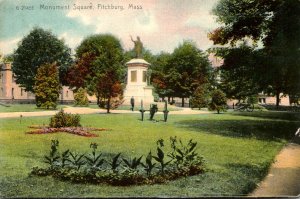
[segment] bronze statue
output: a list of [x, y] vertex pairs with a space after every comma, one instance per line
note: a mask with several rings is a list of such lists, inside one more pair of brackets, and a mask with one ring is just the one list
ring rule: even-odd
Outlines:
[[139, 36], [137, 36], [137, 40], [135, 42], [132, 37], [133, 36], [129, 36], [131, 37], [131, 40], [134, 44], [134, 50], [136, 54], [136, 58], [142, 58], [143, 43], [141, 41]]

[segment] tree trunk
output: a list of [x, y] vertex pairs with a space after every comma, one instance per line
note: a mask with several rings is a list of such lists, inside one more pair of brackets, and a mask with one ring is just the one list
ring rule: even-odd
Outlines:
[[182, 97], [182, 107], [184, 107], [184, 97]]
[[280, 99], [280, 91], [276, 91], [276, 109], [280, 108], [279, 107]]
[[107, 101], [107, 113], [110, 113], [110, 99], [111, 101], [110, 96]]
[[97, 96], [97, 104], [99, 108], [100, 106], [100, 98], [101, 97]]

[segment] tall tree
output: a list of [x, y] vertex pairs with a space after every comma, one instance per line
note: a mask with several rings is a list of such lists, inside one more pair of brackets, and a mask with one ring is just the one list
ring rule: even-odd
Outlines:
[[226, 94], [226, 98], [236, 99], [240, 101], [245, 99], [249, 96], [259, 93], [259, 89], [257, 73], [255, 66], [256, 53], [253, 47], [248, 46], [245, 42], [239, 46], [231, 48], [216, 48], [216, 55], [220, 56], [224, 59], [224, 63], [220, 68], [220, 87]]
[[171, 97], [173, 96], [173, 92], [167, 78], [166, 79], [167, 69], [166, 67], [171, 57], [171, 54], [163, 52], [160, 53], [160, 54], [156, 56], [156, 59], [152, 65], [151, 70], [152, 68], [152, 73], [151, 80], [156, 92], [159, 96], [163, 98], [168, 97], [169, 102]]
[[[98, 105], [106, 105], [107, 112], [109, 113], [110, 111], [112, 100], [114, 98], [122, 98], [123, 90], [122, 80], [124, 76], [125, 68], [123, 65], [124, 59], [123, 54], [123, 50], [119, 40], [112, 35], [108, 34], [99, 34], [90, 36], [82, 41], [82, 42], [76, 50], [76, 55], [78, 60], [79, 60], [78, 64], [81, 64], [80, 60], [84, 62], [84, 63], [89, 69], [86, 76], [84, 76], [84, 84], [90, 94], [95, 94], [97, 98]], [[77, 66], [77, 68], [81, 68], [81, 66]]]
[[86, 88], [87, 86], [86, 84], [88, 83], [85, 81], [93, 76], [92, 65], [92, 64], [96, 57], [93, 53], [88, 52], [81, 54], [81, 57], [78, 57], [73, 65], [69, 68], [67, 72], [66, 79], [68, 86], [76, 91], [81, 88]]
[[47, 63], [56, 63], [59, 68], [59, 74], [61, 83], [65, 84], [64, 77], [68, 68], [72, 61], [70, 53], [70, 49], [65, 45], [63, 41], [59, 39], [49, 31], [44, 30], [40, 28], [34, 28], [29, 34], [22, 39], [14, 53], [13, 58], [13, 64], [12, 68], [14, 75], [15, 73], [16, 82], [26, 89], [26, 91], [34, 92], [33, 87], [35, 83], [34, 79], [37, 73], [37, 69], [41, 66]]
[[174, 96], [182, 98], [182, 106], [184, 106], [184, 98], [189, 97], [193, 94], [197, 87], [202, 84], [207, 83], [209, 74], [211, 70], [211, 67], [207, 56], [201, 50], [197, 48], [195, 44], [189, 41], [185, 41], [185, 42], [177, 47], [172, 54], [170, 59], [166, 67], [166, 79], [170, 88], [174, 92]]
[[57, 105], [57, 101], [59, 97], [60, 90], [61, 88], [59, 80], [59, 75], [57, 67], [55, 63], [53, 64], [46, 64], [39, 67], [35, 78], [35, 84], [33, 88], [35, 93], [36, 103], [37, 107], [45, 108], [47, 109], [51, 108], [55, 109]]
[[213, 11], [218, 17], [218, 21], [222, 23], [221, 27], [212, 32], [209, 36], [212, 41], [216, 44], [225, 44], [229, 43], [233, 46], [236, 42], [246, 38], [250, 38], [254, 41], [262, 41], [264, 45], [257, 58], [255, 65], [260, 78], [259, 84], [263, 86], [263, 89], [271, 88], [275, 94], [277, 99], [276, 105], [279, 106], [280, 97], [280, 93], [289, 94], [294, 94], [299, 93], [300, 87], [299, 78], [300, 80], [300, 66], [299, 62], [300, 52], [299, 50], [300, 44], [299, 36], [300, 32], [300, 1], [296, 0], [275, 0], [271, 1], [251, 0], [221, 0]]

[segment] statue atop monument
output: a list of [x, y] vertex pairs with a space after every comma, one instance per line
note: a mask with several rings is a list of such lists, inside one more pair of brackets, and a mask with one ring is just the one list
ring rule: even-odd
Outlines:
[[132, 37], [133, 36], [129, 36], [131, 37], [131, 40], [134, 44], [134, 49], [136, 58], [142, 58], [143, 43], [141, 41], [139, 36], [137, 36], [137, 40], [135, 42]]

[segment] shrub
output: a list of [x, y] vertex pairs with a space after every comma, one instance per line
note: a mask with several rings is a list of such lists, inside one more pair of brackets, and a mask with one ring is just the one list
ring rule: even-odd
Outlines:
[[210, 103], [209, 104], [209, 110], [213, 110], [212, 111], [216, 110], [218, 113], [219, 115], [220, 111], [226, 111], [226, 107], [227, 103], [226, 102], [227, 100], [225, 95], [222, 91], [217, 89], [217, 90], [212, 91], [211, 96], [212, 98]]
[[190, 101], [191, 108], [199, 108], [199, 111], [202, 108], [207, 107], [209, 101], [209, 97], [208, 90], [206, 85], [201, 85], [203, 86], [200, 86], [196, 89], [191, 98]]
[[75, 105], [78, 106], [88, 106], [89, 104], [88, 98], [87, 97], [86, 90], [82, 88], [79, 88], [77, 92], [74, 95]]
[[78, 114], [74, 115], [73, 114], [65, 113], [63, 109], [62, 108], [59, 112], [52, 117], [50, 118], [50, 122], [49, 126], [54, 128], [67, 127], [76, 127], [81, 126], [80, 123], [80, 116]]
[[45, 108], [47, 109], [51, 108], [55, 109], [57, 105], [57, 101], [59, 97], [59, 93], [61, 88], [59, 81], [59, 75], [58, 70], [56, 64], [45, 64], [38, 68], [37, 73], [35, 77], [35, 84], [33, 89], [34, 89], [37, 107]]

